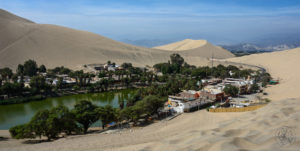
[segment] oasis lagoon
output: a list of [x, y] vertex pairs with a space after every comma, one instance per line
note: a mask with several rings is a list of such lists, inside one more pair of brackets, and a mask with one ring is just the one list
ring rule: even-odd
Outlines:
[[[84, 94], [79, 94], [67, 96], [48, 98], [44, 100], [38, 101], [34, 101], [26, 103], [20, 104], [4, 105], [0, 106], [0, 129], [5, 130], [17, 125], [22, 124], [29, 122], [36, 112], [40, 111], [38, 110], [50, 109], [59, 105], [63, 105], [71, 109], [73, 108], [76, 103], [82, 100], [87, 100], [98, 106], [104, 106], [108, 104], [116, 108], [119, 108], [119, 101], [123, 101], [126, 102], [130, 96], [134, 93], [135, 89], [127, 89], [123, 90], [109, 92], [96, 93]], [[96, 126], [101, 126], [101, 122], [98, 122], [93, 125]]]

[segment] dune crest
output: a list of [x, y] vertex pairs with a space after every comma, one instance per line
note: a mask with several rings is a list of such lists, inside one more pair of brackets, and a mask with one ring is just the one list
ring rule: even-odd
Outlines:
[[205, 45], [208, 43], [207, 40], [198, 40], [187, 39], [180, 41], [176, 42], [161, 46], [154, 47], [154, 48], [164, 50], [176, 51], [180, 51], [192, 49], [204, 46]]
[[214, 46], [214, 45], [205, 40], [197, 40], [185, 39], [185, 40], [169, 44], [162, 46], [154, 47], [154, 48], [167, 51], [174, 53], [178, 53], [184, 56], [187, 56], [191, 58], [195, 56], [200, 56], [204, 58], [211, 58], [213, 57], [218, 59], [227, 58], [231, 58], [235, 56], [230, 52], [229, 51], [218, 46]]

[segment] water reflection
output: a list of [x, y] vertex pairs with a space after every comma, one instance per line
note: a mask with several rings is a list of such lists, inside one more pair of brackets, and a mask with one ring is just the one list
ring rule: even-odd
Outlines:
[[[109, 92], [89, 94], [80, 94], [76, 95], [59, 97], [55, 98], [48, 98], [44, 100], [40, 101], [36, 101], [22, 104], [17, 104], [0, 106], [0, 129], [9, 129], [10, 127], [28, 122], [35, 113], [40, 110], [47, 109], [60, 105], [64, 105], [70, 109], [74, 108], [73, 107], [76, 103], [77, 102], [81, 100], [88, 100], [99, 106], [104, 106], [108, 104], [112, 105], [114, 107], [118, 108], [119, 106], [119, 100], [122, 101], [126, 102], [130, 96], [135, 91], [131, 89], [126, 89], [128, 90], [122, 90], [114, 92]], [[97, 126], [99, 126], [99, 123], [97, 123]]]

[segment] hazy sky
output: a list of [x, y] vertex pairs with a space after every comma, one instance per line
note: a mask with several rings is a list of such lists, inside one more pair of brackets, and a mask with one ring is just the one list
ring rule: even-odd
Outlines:
[[118, 40], [131, 39], [131, 40], [146, 39], [155, 39], [176, 40], [188, 38], [197, 39], [207, 39], [215, 43], [236, 43], [262, 37], [269, 35], [282, 35], [287, 34], [300, 33], [300, 0], [167, 0], [109, 0], [105, 1], [99, 0], [0, 0], [0, 8], [4, 9], [38, 23], [49, 24], [55, 24], [93, 32]]

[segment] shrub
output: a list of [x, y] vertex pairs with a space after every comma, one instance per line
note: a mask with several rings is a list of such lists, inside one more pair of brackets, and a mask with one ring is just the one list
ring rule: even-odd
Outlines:
[[259, 90], [259, 86], [257, 84], [253, 84], [252, 86], [251, 84], [250, 90], [249, 88], [250, 93], [255, 93]]
[[263, 99], [266, 100], [264, 101], [268, 103], [271, 102], [271, 100], [267, 98]]
[[51, 111], [50, 113], [49, 110], [44, 110], [37, 112], [28, 124], [19, 125], [14, 127], [13, 127], [9, 130], [12, 137], [17, 139], [28, 138], [34, 138], [38, 135], [41, 139], [41, 136], [46, 136], [48, 139], [49, 140], [58, 136], [59, 133], [61, 132], [60, 129], [59, 119], [55, 116], [51, 115]]
[[12, 138], [18, 139], [29, 138], [35, 138], [35, 136], [30, 127], [28, 124], [24, 124], [16, 126], [15, 126], [9, 129], [10, 135], [11, 133]]
[[52, 113], [48, 110], [43, 110], [38, 112], [37, 112], [31, 120], [29, 124], [32, 129], [31, 129], [34, 133], [35, 135], [40, 137], [41, 139], [41, 136], [46, 136], [48, 139], [49, 140], [53, 138], [56, 138], [61, 131], [59, 118], [51, 114]]
[[226, 85], [224, 89], [224, 91], [225, 93], [230, 95], [231, 96], [237, 96], [237, 95], [239, 91], [240, 90], [236, 87], [231, 85]]

